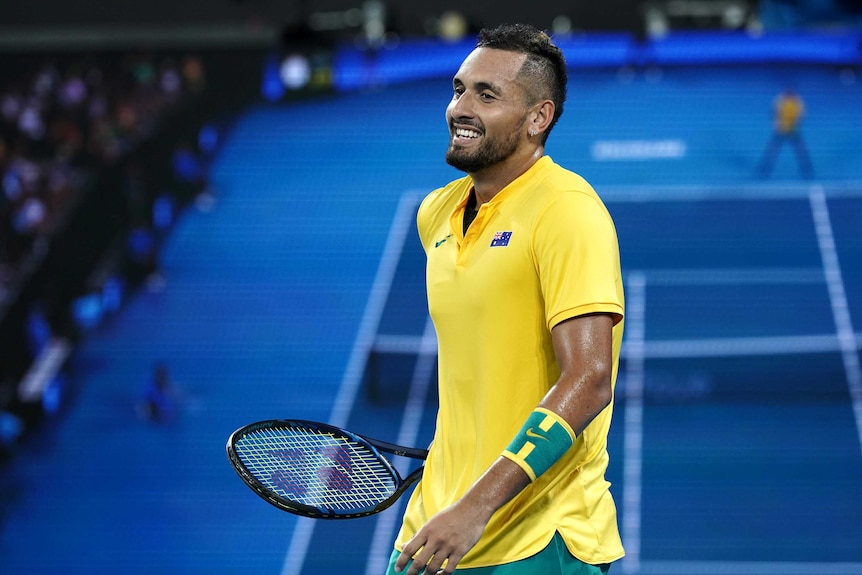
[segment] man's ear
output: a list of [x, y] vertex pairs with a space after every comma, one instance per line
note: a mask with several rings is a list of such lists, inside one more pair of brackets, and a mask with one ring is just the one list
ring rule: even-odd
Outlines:
[[534, 106], [533, 110], [528, 117], [528, 133], [532, 136], [543, 134], [548, 128], [553, 120], [555, 109], [554, 103], [550, 100], [545, 100]]

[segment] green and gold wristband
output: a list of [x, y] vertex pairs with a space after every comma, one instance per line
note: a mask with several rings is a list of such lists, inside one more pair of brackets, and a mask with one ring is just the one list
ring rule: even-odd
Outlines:
[[532, 481], [536, 480], [560, 459], [573, 444], [576, 436], [568, 423], [557, 414], [544, 408], [539, 407], [532, 412], [517, 435], [501, 455], [510, 459], [522, 468]]

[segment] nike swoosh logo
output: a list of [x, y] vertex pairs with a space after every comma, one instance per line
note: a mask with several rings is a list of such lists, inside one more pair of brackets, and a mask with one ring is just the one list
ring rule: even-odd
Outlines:
[[536, 438], [544, 440], [549, 440], [543, 435], [539, 434], [534, 431], [533, 432], [533, 428], [528, 428], [526, 431], [526, 435], [530, 437]]
[[451, 235], [447, 236], [441, 240], [440, 240], [435, 243], [435, 248], [437, 248], [449, 239], [449, 238], [453, 236], [450, 234]]

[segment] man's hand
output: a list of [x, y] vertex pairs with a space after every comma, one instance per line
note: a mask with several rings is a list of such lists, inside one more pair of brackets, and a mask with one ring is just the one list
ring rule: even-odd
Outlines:
[[448, 574], [453, 573], [460, 560], [479, 540], [490, 517], [473, 508], [467, 501], [461, 499], [429, 520], [404, 547], [395, 567], [396, 572], [402, 572], [412, 556], [413, 562], [407, 571], [407, 575], [417, 575], [421, 573], [433, 575], [441, 571]]
[[477, 543], [492, 515], [530, 483], [530, 478], [517, 464], [506, 458], [500, 456], [491, 466], [457, 502], [432, 517], [404, 546], [395, 566], [396, 572], [402, 572], [410, 559], [414, 559], [406, 575], [435, 575], [440, 571], [447, 574], [453, 573], [461, 560]]

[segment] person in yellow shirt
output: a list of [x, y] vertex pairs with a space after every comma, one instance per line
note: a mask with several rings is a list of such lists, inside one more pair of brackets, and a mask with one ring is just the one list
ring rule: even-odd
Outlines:
[[761, 176], [765, 177], [770, 175], [779, 152], [784, 143], [792, 144], [796, 154], [801, 175], [805, 178], [810, 178], [813, 174], [813, 167], [808, 152], [801, 135], [800, 125], [805, 113], [805, 107], [803, 99], [795, 90], [788, 88], [781, 92], [776, 98], [773, 105], [773, 132], [758, 166], [758, 171]]
[[450, 134], [446, 162], [467, 175], [429, 194], [420, 205], [416, 224], [427, 258], [426, 277], [429, 309], [438, 337], [439, 411], [423, 477], [410, 497], [387, 572], [412, 575], [463, 572], [478, 575], [599, 575], [624, 554], [617, 526], [616, 508], [605, 475], [608, 462], [607, 443], [623, 331], [624, 301], [617, 236], [611, 216], [595, 191], [582, 177], [556, 164], [545, 152], [545, 142], [564, 109], [567, 78], [565, 58], [546, 33], [518, 23], [480, 32], [478, 45], [466, 58], [453, 78], [453, 96], [445, 112]]

